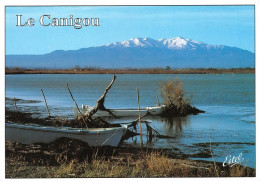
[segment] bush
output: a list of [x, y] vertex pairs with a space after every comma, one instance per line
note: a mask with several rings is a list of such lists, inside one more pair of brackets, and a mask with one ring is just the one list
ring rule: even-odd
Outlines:
[[175, 80], [169, 79], [167, 82], [163, 83], [160, 84], [160, 94], [163, 99], [164, 104], [168, 106], [172, 105], [173, 104], [177, 106], [178, 107], [182, 107], [188, 104], [190, 104], [190, 98], [184, 98], [185, 92], [183, 88], [182, 82], [177, 78], [173, 79]]
[[163, 101], [163, 102], [166, 106], [166, 109], [165, 114], [184, 115], [192, 114], [196, 114], [204, 111], [202, 111], [196, 108], [191, 106], [190, 102], [191, 98], [189, 98], [185, 97], [185, 91], [184, 91], [182, 82], [177, 78], [173, 79], [175, 80], [170, 79], [166, 82], [162, 83], [160, 83], [160, 96], [162, 97]]

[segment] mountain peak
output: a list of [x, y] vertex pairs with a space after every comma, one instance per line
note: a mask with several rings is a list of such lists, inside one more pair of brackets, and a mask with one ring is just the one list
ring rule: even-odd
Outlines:
[[178, 39], [181, 40], [179, 39], [185, 40], [185, 38], [181, 37], [175, 37], [171, 39]]
[[176, 37], [168, 39], [166, 38], [162, 38], [157, 40], [150, 38], [144, 38], [136, 37], [129, 40], [107, 44], [104, 46], [111, 47], [142, 47], [146, 48], [150, 47], [174, 49], [194, 49], [198, 47], [203, 47], [208, 46], [207, 44], [198, 42], [190, 39], [186, 39], [182, 37]]

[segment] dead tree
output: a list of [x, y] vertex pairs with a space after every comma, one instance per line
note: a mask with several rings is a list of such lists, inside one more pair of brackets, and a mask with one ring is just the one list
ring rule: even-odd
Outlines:
[[96, 105], [94, 108], [95, 109], [93, 109], [86, 115], [87, 119], [90, 119], [91, 120], [92, 115], [93, 115], [99, 110], [106, 111], [110, 113], [112, 115], [116, 117], [110, 110], [105, 108], [104, 104], [106, 95], [109, 90], [112, 86], [116, 78], [116, 76], [114, 73], [113, 78], [111, 82], [106, 88], [102, 96], [97, 100]]

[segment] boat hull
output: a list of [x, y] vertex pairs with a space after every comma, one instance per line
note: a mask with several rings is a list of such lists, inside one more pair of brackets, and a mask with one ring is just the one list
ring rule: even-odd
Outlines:
[[[119, 117], [130, 116], [128, 117], [135, 116], [139, 115], [139, 114], [138, 110], [132, 110], [116, 109], [111, 109], [110, 111], [115, 115]], [[113, 116], [113, 115], [106, 111], [98, 111], [92, 116], [97, 117], [106, 117]], [[147, 114], [147, 110], [140, 110], [140, 115], [144, 115]]]
[[[109, 111], [113, 114], [111, 114], [107, 111], [103, 111], [99, 110], [92, 116], [97, 117], [107, 117], [115, 115], [115, 116], [120, 117], [128, 117], [135, 116], [135, 117], [139, 115], [139, 110], [137, 109], [109, 109]], [[151, 115], [158, 115], [162, 114], [165, 109], [165, 106], [158, 106], [156, 107], [148, 107], [141, 109], [140, 110], [140, 115], [150, 114]], [[92, 108], [92, 107], [85, 106], [87, 107], [82, 106], [85, 113], [86, 114], [93, 109]]]
[[47, 127], [31, 125], [24, 125], [13, 123], [5, 123], [5, 136], [6, 140], [18, 142], [23, 144], [44, 143], [50, 143], [61, 137], [73, 138], [76, 139], [81, 140], [89, 144], [89, 146], [118, 146], [119, 143], [127, 128], [126, 127], [106, 128], [85, 129], [67, 128], [63, 128]]

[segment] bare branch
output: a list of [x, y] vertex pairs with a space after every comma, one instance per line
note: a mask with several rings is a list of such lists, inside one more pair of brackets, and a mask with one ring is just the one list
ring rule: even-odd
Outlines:
[[96, 103], [96, 104], [95, 108], [90, 111], [86, 116], [88, 119], [91, 119], [91, 116], [95, 114], [98, 110], [102, 110], [107, 111], [114, 116], [115, 116], [111, 111], [105, 108], [104, 104], [106, 95], [109, 90], [112, 86], [116, 78], [116, 76], [114, 73], [113, 78], [111, 82], [106, 88], [103, 94]]
[[78, 111], [81, 115], [86, 127], [88, 128], [86, 121], [83, 114], [81, 112], [79, 108], [77, 103], [73, 97], [73, 96], [69, 88], [68, 83], [67, 84], [67, 88], [71, 96], [71, 97], [75, 104]]

